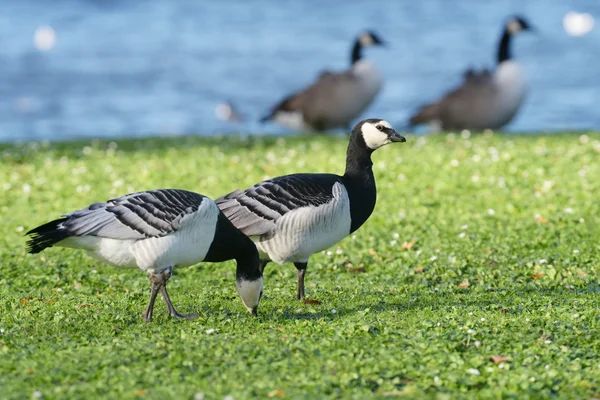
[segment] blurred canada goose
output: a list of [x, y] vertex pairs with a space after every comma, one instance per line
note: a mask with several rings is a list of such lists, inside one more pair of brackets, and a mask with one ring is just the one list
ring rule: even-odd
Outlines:
[[67, 214], [62, 218], [46, 223], [26, 233], [32, 237], [27, 244], [29, 253], [38, 253], [48, 247], [57, 246], [86, 250], [90, 256], [118, 267], [136, 267], [147, 272], [151, 282], [151, 298], [143, 316], [146, 321], [151, 321], [156, 296], [160, 292], [171, 316], [179, 318], [193, 318], [197, 314], [181, 314], [173, 306], [166, 289], [173, 268], [190, 266], [202, 261], [217, 262], [234, 259], [237, 263], [236, 288], [246, 308], [255, 316], [262, 291], [263, 281], [259, 266], [259, 257], [256, 247], [252, 241], [233, 226], [211, 199], [196, 193], [173, 189], [165, 189], [134, 193], [102, 203], [95, 203], [83, 209]]
[[335, 128], [344, 128], [349, 129], [350, 124], [369, 106], [382, 87], [383, 81], [382, 76], [374, 64], [362, 58], [362, 48], [383, 44], [382, 40], [374, 33], [369, 31], [363, 33], [356, 38], [351, 54], [351, 67], [346, 71], [337, 73], [326, 71], [321, 74], [316, 81], [305, 89], [286, 98], [274, 107], [268, 115], [262, 118], [261, 123], [271, 120], [293, 129], [322, 131]]
[[371, 155], [376, 149], [394, 142], [406, 142], [405, 138], [394, 131], [388, 122], [378, 119], [367, 119], [358, 123], [352, 132], [347, 150], [345, 174], [341, 176], [332, 174], [295, 174], [273, 178], [259, 183], [243, 191], [236, 190], [216, 200], [218, 206], [237, 228], [254, 240], [259, 250], [261, 261], [261, 272], [269, 261], [294, 264], [297, 270], [297, 299], [304, 299], [304, 277], [309, 258], [312, 254], [329, 248], [359, 228], [369, 217], [374, 209], [377, 195], [372, 166]]
[[464, 76], [464, 82], [437, 102], [423, 107], [414, 115], [410, 119], [410, 124], [415, 125], [425, 123], [429, 124], [433, 130], [453, 130], [470, 129], [474, 130], [497, 129], [509, 123], [514, 117], [522, 103], [526, 93], [527, 87], [525, 78], [518, 63], [511, 58], [510, 45], [511, 38], [516, 34], [522, 31], [531, 29], [530, 25], [522, 18], [512, 17], [506, 23], [498, 46], [498, 64], [496, 70], [492, 72], [485, 70], [480, 71], [468, 70]]

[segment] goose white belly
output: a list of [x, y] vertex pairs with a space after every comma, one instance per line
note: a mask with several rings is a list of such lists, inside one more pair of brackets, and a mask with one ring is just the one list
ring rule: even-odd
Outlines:
[[498, 128], [510, 122], [519, 109], [525, 97], [527, 90], [527, 83], [519, 65], [515, 61], [509, 60], [503, 62], [498, 66], [494, 77], [494, 81], [498, 89], [492, 112], [493, 123], [489, 125], [494, 128]]
[[254, 238], [260, 252], [267, 255], [269, 259], [280, 264], [291, 262], [306, 262], [312, 254], [326, 249], [337, 243], [349, 234], [351, 225], [350, 204], [347, 191], [343, 185], [339, 182], [333, 185], [333, 198], [329, 203], [314, 207], [304, 207], [289, 212], [277, 220], [274, 234], [265, 240]]
[[139, 240], [133, 239], [124, 240], [107, 238], [95, 236], [71, 236], [56, 244], [59, 246], [86, 250], [89, 256], [117, 267], [138, 268], [144, 270], [160, 270], [170, 266], [185, 267], [199, 263], [204, 259], [214, 238], [216, 229], [216, 223], [219, 211], [216, 205], [206, 202], [206, 206], [201, 206], [197, 212], [185, 217], [186, 221], [182, 228], [172, 233], [162, 237], [153, 237]]

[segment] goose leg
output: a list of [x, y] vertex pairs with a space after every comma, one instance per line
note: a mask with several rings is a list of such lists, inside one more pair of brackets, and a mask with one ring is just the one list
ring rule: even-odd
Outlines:
[[296, 300], [300, 300], [305, 298], [304, 287], [304, 278], [307, 266], [307, 263], [294, 263], [294, 264], [297, 269], [297, 291]]
[[147, 322], [151, 322], [153, 313], [154, 304], [158, 293], [163, 284], [162, 279], [159, 274], [149, 273], [148, 275], [151, 282], [151, 293], [149, 302], [147, 307], [145, 311], [142, 315], [142, 318]]
[[185, 319], [192, 319], [198, 316], [198, 313], [188, 314], [184, 314], [177, 311], [173, 305], [167, 291], [166, 286], [167, 282], [171, 276], [172, 270], [172, 266], [167, 269], [162, 271], [160, 274], [162, 277], [162, 284], [159, 289], [163, 299], [166, 304], [168, 311], [169, 315], [176, 318]]

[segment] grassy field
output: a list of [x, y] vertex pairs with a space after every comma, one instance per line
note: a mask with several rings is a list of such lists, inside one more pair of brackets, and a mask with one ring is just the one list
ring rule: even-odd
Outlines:
[[374, 215], [355, 235], [311, 259], [306, 277], [308, 302], [295, 302], [295, 267], [270, 264], [265, 273], [265, 291], [258, 318], [252, 319], [242, 306], [234, 288], [235, 264], [206, 264], [178, 271], [169, 284], [173, 302], [183, 312], [201, 312], [193, 321], [168, 319], [163, 302], [158, 301], [153, 323], [144, 323], [140, 316], [147, 302], [149, 283], [144, 273], [102, 265], [78, 251], [52, 248], [36, 256], [25, 254], [25, 231], [69, 211], [125, 193], [156, 188], [183, 188], [215, 197], [272, 176], [295, 172], [344, 172], [345, 137], [242, 138], [213, 139], [183, 138], [0, 147], [0, 399], [54, 398], [191, 399], [304, 398], [378, 398], [398, 396], [408, 398], [600, 398], [600, 133], [542, 136], [503, 136], [499, 135], [408, 137], [408, 143], [387, 146], [373, 155], [379, 194]]

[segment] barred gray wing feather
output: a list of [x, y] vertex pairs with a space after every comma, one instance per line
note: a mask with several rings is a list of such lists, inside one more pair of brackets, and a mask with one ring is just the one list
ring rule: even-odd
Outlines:
[[89, 235], [115, 239], [139, 239], [164, 236], [179, 229], [183, 218], [195, 212], [206, 198], [199, 194], [182, 190], [165, 189], [134, 193], [101, 203], [95, 203], [84, 209], [65, 215], [66, 219], [62, 225], [70, 235], [77, 236]]
[[216, 200], [217, 205], [233, 224], [237, 228], [248, 236], [260, 236], [264, 239], [275, 233], [276, 221], [288, 212], [303, 207], [318, 206], [329, 202], [333, 199], [332, 189], [334, 184], [339, 181], [340, 176], [329, 174], [294, 174], [276, 178], [259, 183], [244, 191], [236, 190]]

